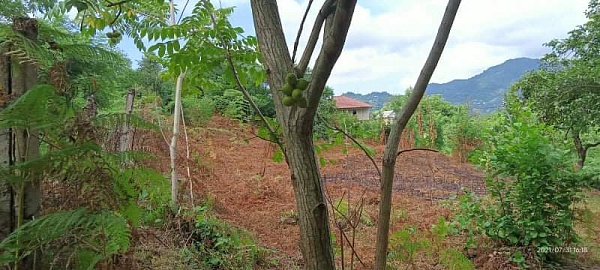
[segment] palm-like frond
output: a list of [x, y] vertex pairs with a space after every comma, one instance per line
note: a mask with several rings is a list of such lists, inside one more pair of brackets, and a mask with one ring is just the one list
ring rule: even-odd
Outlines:
[[43, 216], [25, 224], [8, 236], [0, 245], [0, 265], [17, 261], [37, 249], [59, 240], [66, 240], [77, 241], [79, 245], [73, 245], [78, 254], [76, 263], [79, 269], [92, 269], [100, 259], [108, 257], [119, 252], [125, 251], [129, 248], [131, 235], [131, 231], [125, 219], [108, 211], [103, 211], [96, 213], [90, 213], [85, 207], [65, 212], [57, 212]]

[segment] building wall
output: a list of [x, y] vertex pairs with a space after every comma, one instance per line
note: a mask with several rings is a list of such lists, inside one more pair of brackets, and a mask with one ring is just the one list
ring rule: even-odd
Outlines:
[[340, 109], [340, 110], [352, 115], [354, 115], [360, 120], [368, 120], [370, 119], [369, 108], [356, 108], [354, 109]]

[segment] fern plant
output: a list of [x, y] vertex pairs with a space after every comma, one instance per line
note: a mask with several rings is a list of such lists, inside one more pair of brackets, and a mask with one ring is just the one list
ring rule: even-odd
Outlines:
[[[60, 204], [54, 206], [58, 211], [37, 217], [33, 220], [19, 225], [11, 234], [0, 243], [0, 265], [16, 263], [36, 250], [43, 250], [40, 259], [45, 265], [74, 266], [78, 269], [93, 269], [97, 263], [129, 248], [132, 230], [139, 224], [145, 208], [154, 208], [166, 203], [168, 199], [168, 184], [161, 174], [138, 165], [140, 160], [149, 156], [138, 152], [112, 152], [107, 149], [107, 136], [113, 133], [126, 120], [133, 128], [151, 130], [157, 128], [138, 117], [121, 113], [88, 114], [76, 100], [91, 95], [114, 94], [119, 86], [107, 80], [103, 81], [97, 78], [111, 78], [111, 72], [118, 71], [105, 65], [100, 68], [87, 66], [86, 57], [102, 55], [119, 60], [119, 55], [99, 46], [85, 44], [85, 39], [40, 22], [40, 34], [37, 40], [27, 40], [6, 25], [0, 25], [0, 52], [9, 47], [8, 53], [18, 62], [33, 62], [40, 68], [40, 81], [47, 84], [38, 84], [0, 111], [0, 130], [21, 130], [40, 141], [43, 149], [39, 155], [0, 166], [0, 177], [15, 190], [19, 190], [28, 182], [44, 179], [46, 184], [65, 191], [58, 199]], [[54, 36], [53, 44], [48, 42], [47, 36]], [[43, 199], [50, 199], [54, 194], [50, 193]], [[151, 194], [143, 197], [139, 194]]]
[[[66, 252], [74, 252], [87, 262], [76, 262], [87, 265], [128, 249], [132, 225], [139, 225], [142, 215], [142, 206], [154, 207], [165, 203], [168, 199], [168, 185], [161, 174], [139, 166], [122, 167], [124, 156], [131, 157], [144, 156], [137, 153], [112, 153], [103, 150], [101, 145], [94, 142], [94, 123], [107, 123], [109, 127], [114, 126], [122, 116], [114, 114], [112, 118], [107, 115], [101, 115], [90, 123], [81, 123], [78, 114], [69, 114], [65, 100], [56, 95], [51, 85], [39, 85], [29, 91], [0, 113], [0, 128], [14, 128], [35, 130], [41, 133], [40, 139], [49, 146], [47, 152], [35, 158], [9, 166], [5, 166], [0, 169], [0, 175], [9, 180], [10, 184], [17, 187], [34, 178], [44, 178], [68, 189], [70, 196], [61, 198], [80, 210], [53, 213], [25, 224], [16, 230], [0, 244], [0, 263], [16, 262], [34, 250], [41, 248], [50, 252], [52, 258], [72, 259]], [[36, 111], [35, 117], [25, 118], [25, 112], [29, 108]], [[152, 195], [140, 202], [139, 196], [142, 191]], [[75, 123], [69, 130], [62, 129], [63, 123]]]

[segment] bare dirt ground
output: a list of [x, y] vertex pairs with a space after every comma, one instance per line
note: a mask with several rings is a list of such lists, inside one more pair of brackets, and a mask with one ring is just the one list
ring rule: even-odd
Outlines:
[[[275, 149], [274, 145], [256, 137], [256, 130], [251, 126], [216, 115], [206, 127], [188, 129], [190, 159], [185, 158], [185, 142], [180, 140], [180, 175], [188, 179], [185, 164], [188, 159], [195, 200], [209, 198], [213, 203], [214, 213], [221, 219], [250, 232], [259, 244], [271, 250], [269, 269], [301, 269], [302, 262], [299, 246], [299, 226], [292, 221], [295, 210], [294, 196], [286, 164], [273, 162], [271, 157]], [[444, 202], [448, 198], [464, 189], [480, 194], [484, 194], [483, 173], [472, 165], [461, 163], [452, 157], [439, 153], [416, 151], [403, 154], [398, 158], [393, 197], [392, 232], [413, 227], [427, 232], [439, 217], [451, 220], [452, 211]], [[364, 199], [364, 215], [368, 222], [364, 222], [356, 229], [356, 252], [361, 261], [354, 264], [359, 269], [371, 269], [374, 262], [376, 229], [379, 197], [379, 184], [376, 170], [361, 151], [353, 147], [345, 154], [339, 146], [323, 153], [328, 162], [322, 169], [327, 196], [334, 202], [343, 197], [349, 199], [349, 205], [357, 205]], [[477, 250], [469, 256], [478, 269], [517, 269], [506, 262], [506, 257], [494, 250]], [[435, 261], [422, 257], [412, 264], [412, 269], [445, 269]], [[156, 165], [164, 172], [169, 171], [168, 154], [166, 147], [155, 147], [155, 152], [161, 152]], [[453, 237], [448, 245], [462, 248], [465, 238]], [[381, 164], [382, 145], [369, 143], [377, 152], [377, 165]], [[332, 226], [339, 244], [341, 236], [332, 220]]]
[[[285, 220], [296, 209], [293, 192], [286, 163], [273, 163], [271, 156], [275, 148], [272, 144], [255, 137], [253, 128], [216, 115], [207, 127], [188, 130], [191, 150], [194, 185], [195, 193], [213, 199], [217, 216], [251, 232], [260, 244], [276, 251], [283, 269], [302, 262], [298, 246], [299, 236], [299, 227]], [[463, 164], [441, 153], [417, 152], [402, 154], [398, 160], [394, 199], [393, 231], [411, 225], [426, 230], [441, 216], [449, 219], [450, 211], [440, 205], [439, 200], [459, 191], [461, 187], [482, 193], [483, 174], [471, 165]], [[361, 197], [365, 198], [365, 213], [373, 223], [377, 224], [378, 194], [378, 182], [376, 170], [360, 150], [351, 147], [345, 155], [339, 146], [324, 153], [329, 163], [322, 168], [327, 195], [335, 200], [350, 195], [350, 205], [357, 204]], [[357, 252], [364, 264], [368, 270], [373, 261], [376, 226], [361, 226], [358, 230]], [[383, 146], [372, 145], [381, 155]]]
[[[302, 269], [302, 260], [299, 248], [299, 228], [295, 221], [295, 202], [287, 165], [271, 161], [276, 146], [256, 137], [256, 130], [252, 126], [215, 115], [210, 122], [201, 128], [188, 128], [189, 158], [184, 133], [180, 136], [178, 156], [179, 172], [182, 188], [180, 199], [188, 204], [193, 195], [193, 205], [198, 205], [201, 199], [211, 201], [213, 213], [219, 218], [251, 233], [258, 244], [270, 250], [266, 263], [256, 269]], [[422, 233], [421, 239], [434, 241], [434, 236], [429, 232], [440, 217], [450, 221], [453, 216], [452, 200], [446, 200], [463, 189], [484, 195], [483, 173], [473, 165], [462, 163], [446, 154], [424, 151], [416, 151], [401, 154], [397, 160], [390, 233], [411, 228]], [[343, 198], [348, 201], [349, 209], [363, 204], [363, 214], [355, 231], [355, 248], [357, 256], [354, 269], [372, 269], [374, 263], [376, 227], [378, 221], [379, 187], [377, 171], [362, 151], [350, 146], [346, 154], [339, 145], [324, 152], [327, 163], [322, 169], [326, 194], [330, 201], [336, 203]], [[176, 247], [180, 245], [179, 228], [154, 229], [150, 228], [135, 232], [133, 253], [145, 254], [155, 269], [171, 269], [175, 266], [168, 260], [158, 263], [163, 258], [170, 258], [164, 252], [172, 252], [171, 256], [177, 257]], [[579, 244], [588, 248], [590, 252], [571, 260], [568, 267], [561, 266], [555, 269], [600, 269], [596, 266], [600, 255], [600, 192], [588, 192], [585, 204], [592, 210], [587, 228], [578, 228], [580, 234], [585, 235], [585, 241]], [[137, 138], [136, 149], [154, 153], [156, 157], [147, 164], [167, 174], [171, 170], [166, 140], [169, 135], [140, 134]], [[508, 257], [502, 247], [489, 243], [483, 248], [467, 251], [467, 255], [477, 269], [518, 269], [515, 265], [506, 262]], [[69, 187], [48, 186], [43, 189], [48, 192], [45, 202], [47, 210], [66, 208], [65, 200], [77, 205], [77, 200], [70, 202]], [[419, 255], [408, 263], [395, 264], [395, 269], [445, 269], [435, 257]], [[341, 266], [340, 246], [342, 237], [340, 226], [348, 236], [353, 233], [330, 213], [332, 230], [336, 238], [336, 261]], [[443, 248], [455, 248], [462, 251], [466, 237], [451, 236], [444, 242]], [[369, 146], [377, 151], [376, 163], [380, 167], [383, 145], [370, 141]], [[124, 260], [111, 269], [122, 269], [130, 258], [124, 256]], [[135, 266], [139, 258], [134, 256], [130, 269], [147, 269]], [[345, 261], [347, 266], [350, 255], [346, 244]], [[395, 244], [393, 240], [389, 243], [392, 250]]]

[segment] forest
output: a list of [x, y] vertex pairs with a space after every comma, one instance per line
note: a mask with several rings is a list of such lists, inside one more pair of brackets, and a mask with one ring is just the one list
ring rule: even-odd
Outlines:
[[[4, 0], [0, 7], [0, 238], [0, 269], [410, 269], [598, 269], [600, 265], [600, 56], [600, 0], [591, 0], [585, 13], [586, 22], [568, 32], [566, 37], [546, 41], [542, 68], [528, 73], [507, 89], [501, 109], [485, 114], [474, 113], [469, 104], [455, 105], [438, 95], [424, 95], [461, 13], [461, 0], [448, 0], [429, 52], [415, 83], [401, 95], [395, 95], [366, 121], [336, 109], [334, 90], [328, 82], [346, 43], [357, 5], [357, 0], [308, 1], [294, 44], [287, 43], [277, 0], [250, 0], [255, 36], [230, 21], [235, 9], [205, 0], [193, 1], [179, 7], [173, 0]], [[144, 57], [135, 63], [115, 45], [130, 38]], [[394, 118], [382, 117], [382, 111], [395, 111]], [[306, 20], [308, 12], [316, 12], [314, 21]]]

